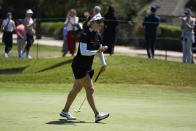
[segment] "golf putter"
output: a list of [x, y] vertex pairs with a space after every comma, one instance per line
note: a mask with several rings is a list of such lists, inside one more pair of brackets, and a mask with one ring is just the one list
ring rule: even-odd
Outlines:
[[[85, 97], [79, 108], [80, 109], [75, 109], [73, 110], [77, 113], [81, 112], [81, 109], [84, 103], [87, 98], [88, 97]], [[100, 71], [96, 77], [95, 82], [96, 82], [99, 77], [101, 73]]]

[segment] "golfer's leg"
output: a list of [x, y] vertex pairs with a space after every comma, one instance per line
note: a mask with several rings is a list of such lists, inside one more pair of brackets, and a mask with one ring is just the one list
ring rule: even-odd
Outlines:
[[85, 77], [81, 79], [82, 84], [84, 87], [86, 91], [86, 93], [87, 99], [95, 115], [99, 114], [98, 113], [98, 110], [97, 110], [94, 98], [94, 91], [93, 82], [90, 77], [91, 76], [87, 75]]
[[67, 98], [67, 101], [64, 108], [64, 112], [68, 112], [70, 107], [73, 102], [75, 98], [82, 88], [82, 86], [78, 80], [75, 80], [73, 87], [69, 94]]

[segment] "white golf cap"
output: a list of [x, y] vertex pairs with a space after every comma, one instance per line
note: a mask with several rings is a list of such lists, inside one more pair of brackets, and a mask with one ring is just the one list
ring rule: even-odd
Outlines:
[[29, 8], [26, 12], [26, 14], [33, 14], [33, 11], [30, 9]]
[[103, 18], [100, 13], [97, 13], [96, 15], [89, 20], [88, 24], [90, 25], [91, 22], [96, 21], [103, 19]]

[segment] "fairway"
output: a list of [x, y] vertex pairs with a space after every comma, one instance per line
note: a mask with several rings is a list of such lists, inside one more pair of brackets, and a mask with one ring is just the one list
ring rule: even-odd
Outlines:
[[[0, 57], [0, 71], [12, 70], [22, 68], [26, 68], [19, 74], [0, 74], [0, 131], [75, 131], [153, 131], [194, 131], [196, 128], [196, 78], [196, 68], [195, 64], [186, 64], [174, 62], [169, 62], [156, 59], [151, 60], [140, 57], [124, 56], [106, 56], [106, 60], [108, 65], [106, 72], [103, 73], [95, 84], [95, 97], [97, 106], [100, 112], [106, 112], [110, 113], [110, 117], [98, 123], [94, 123], [94, 114], [86, 100], [80, 113], [76, 114], [73, 110], [79, 108], [85, 96], [84, 90], [79, 93], [70, 110], [73, 115], [77, 117], [77, 121], [68, 121], [58, 115], [63, 108], [68, 94], [71, 89], [74, 79], [71, 68], [72, 57], [58, 58], [44, 58], [28, 60], [29, 59], [20, 59], [13, 57], [7, 59]], [[94, 80], [101, 65], [98, 57], [95, 57], [93, 68], [95, 71]], [[51, 52], [52, 47], [43, 46], [42, 49], [47, 54]]]
[[81, 112], [77, 114], [73, 112], [74, 108], [78, 108], [84, 97], [84, 89], [77, 97], [70, 111], [77, 117], [77, 121], [68, 121], [58, 115], [63, 107], [68, 93], [72, 86], [71, 84], [24, 84], [4, 83], [0, 83], [0, 103], [1, 107], [0, 110], [0, 131], [20, 131], [24, 130], [33, 131], [52, 131], [56, 130], [81, 131], [107, 131], [111, 130], [116, 131], [128, 131], [132, 130], [137, 131], [194, 131], [196, 128], [196, 89], [189, 87], [182, 88], [166, 86], [122, 84], [95, 84], [95, 97], [99, 110], [105, 112], [109, 112], [111, 116], [107, 119], [99, 123], [94, 123], [94, 115], [86, 100]]

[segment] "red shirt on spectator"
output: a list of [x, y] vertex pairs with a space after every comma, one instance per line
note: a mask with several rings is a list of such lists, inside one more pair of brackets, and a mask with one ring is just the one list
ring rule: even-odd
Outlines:
[[25, 28], [23, 24], [21, 24], [16, 27], [17, 38], [19, 39], [23, 39], [24, 37], [24, 32]]

